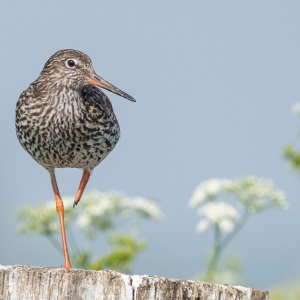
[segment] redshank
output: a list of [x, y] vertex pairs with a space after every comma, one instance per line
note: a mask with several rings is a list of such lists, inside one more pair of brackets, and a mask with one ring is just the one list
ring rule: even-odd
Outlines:
[[83, 168], [83, 175], [73, 205], [77, 205], [88, 181], [92, 170], [110, 153], [120, 138], [120, 128], [109, 99], [98, 87], [105, 89], [135, 102], [134, 98], [106, 81], [95, 73], [91, 59], [85, 54], [76, 50], [67, 49], [59, 51], [52, 55], [46, 63], [39, 77], [21, 94], [16, 106], [16, 131], [19, 141], [25, 150], [41, 165], [49, 171], [56, 202], [56, 209], [59, 216], [64, 256], [64, 268], [72, 268], [69, 257], [64, 222], [64, 206], [60, 195], [55, 176], [55, 168]]

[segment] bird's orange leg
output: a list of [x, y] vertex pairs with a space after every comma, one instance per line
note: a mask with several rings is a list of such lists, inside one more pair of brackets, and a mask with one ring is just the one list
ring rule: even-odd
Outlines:
[[75, 205], [77, 205], [81, 198], [83, 192], [87, 184], [90, 177], [90, 172], [86, 170], [84, 170], [80, 184], [74, 201], [73, 207], [75, 207]]
[[60, 222], [61, 233], [62, 239], [64, 257], [65, 264], [64, 262], [64, 267], [68, 269], [72, 268], [69, 258], [67, 243], [65, 230], [64, 219], [64, 207], [63, 202], [59, 193], [54, 171], [53, 171], [51, 172], [50, 172], [52, 187], [55, 195], [56, 205], [56, 209], [58, 213]]

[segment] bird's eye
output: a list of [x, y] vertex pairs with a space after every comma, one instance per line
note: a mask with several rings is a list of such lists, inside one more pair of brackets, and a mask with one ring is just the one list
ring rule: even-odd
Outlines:
[[67, 67], [71, 68], [75, 68], [76, 64], [76, 61], [73, 59], [68, 59], [66, 62]]

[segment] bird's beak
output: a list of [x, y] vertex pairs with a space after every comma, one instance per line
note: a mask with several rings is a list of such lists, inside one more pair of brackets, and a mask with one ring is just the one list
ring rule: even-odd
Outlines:
[[114, 86], [96, 74], [91, 74], [91, 75], [88, 82], [89, 84], [97, 86], [105, 89], [114, 93], [127, 99], [131, 101], [136, 102], [136, 100], [131, 96]]

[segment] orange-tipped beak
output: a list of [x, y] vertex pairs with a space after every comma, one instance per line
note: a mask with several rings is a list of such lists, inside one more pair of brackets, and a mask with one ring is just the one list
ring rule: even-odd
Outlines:
[[89, 79], [88, 83], [105, 89], [114, 93], [127, 99], [131, 101], [136, 102], [136, 100], [131, 96], [114, 86], [99, 76], [95, 74], [92, 74]]

